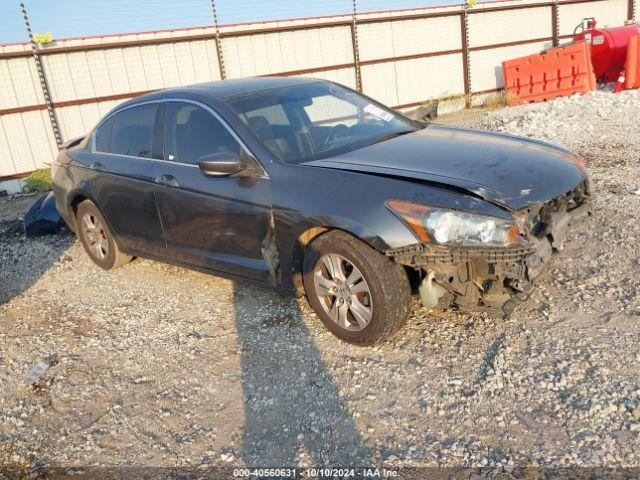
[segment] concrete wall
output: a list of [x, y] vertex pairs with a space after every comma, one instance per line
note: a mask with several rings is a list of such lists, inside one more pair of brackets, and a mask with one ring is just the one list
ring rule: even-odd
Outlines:
[[[502, 87], [501, 61], [541, 51], [553, 43], [553, 2], [545, 0], [509, 1], [479, 3], [468, 11], [466, 32], [462, 6], [453, 6], [357, 14], [357, 35], [363, 93], [394, 107], [409, 108], [430, 99], [493, 91]], [[60, 40], [41, 48], [41, 56], [64, 141], [87, 133], [107, 111], [126, 98], [153, 90], [221, 79], [221, 70], [213, 27]], [[357, 88], [351, 16], [329, 17], [221, 26], [221, 50], [226, 78], [268, 75], [310, 76], [334, 81]], [[52, 161], [57, 150], [38, 75], [29, 44], [0, 45], [0, 181], [18, 177]], [[566, 39], [583, 17], [595, 17], [601, 25], [621, 25], [628, 17], [630, 0], [563, 0], [558, 2], [560, 39]], [[465, 89], [465, 58], [468, 62], [469, 86]], [[635, 0], [636, 17], [640, 8], [640, 0]]]

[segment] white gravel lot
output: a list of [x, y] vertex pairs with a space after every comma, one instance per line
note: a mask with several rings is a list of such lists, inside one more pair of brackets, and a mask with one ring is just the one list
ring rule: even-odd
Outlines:
[[[487, 112], [475, 126], [536, 137], [567, 146], [583, 156], [596, 184], [595, 217], [570, 238], [564, 251], [551, 261], [535, 292], [507, 321], [491, 317], [419, 308], [399, 336], [377, 348], [357, 348], [338, 342], [326, 331], [305, 304], [281, 297], [270, 291], [141, 259], [110, 274], [94, 266], [71, 234], [25, 239], [10, 220], [0, 220], [0, 305], [0, 467], [38, 471], [44, 467], [139, 466], [205, 468], [212, 466], [357, 465], [476, 467], [486, 477], [503, 471], [518, 476], [535, 467], [640, 467], [640, 308], [638, 271], [640, 266], [640, 134], [640, 90], [614, 95], [600, 90], [594, 94]], [[34, 386], [25, 379], [37, 362], [52, 358], [55, 362]]]

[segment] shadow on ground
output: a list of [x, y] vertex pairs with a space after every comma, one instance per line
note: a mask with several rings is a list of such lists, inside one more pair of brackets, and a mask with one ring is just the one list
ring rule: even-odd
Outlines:
[[[364, 444], [353, 418], [341, 400], [338, 388], [304, 324], [296, 302], [274, 302], [273, 295], [251, 285], [239, 282], [234, 285], [235, 318], [239, 345], [241, 352], [242, 384], [245, 407], [245, 423], [241, 456], [247, 466], [361, 466], [370, 464], [370, 451]], [[280, 314], [274, 314], [274, 304], [282, 310]], [[290, 335], [291, 329], [299, 331]]]

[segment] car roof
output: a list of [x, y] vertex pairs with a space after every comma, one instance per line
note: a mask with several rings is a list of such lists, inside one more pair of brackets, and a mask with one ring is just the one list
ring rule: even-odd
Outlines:
[[190, 98], [200, 98], [203, 96], [213, 99], [219, 100], [227, 97], [271, 89], [310, 84], [324, 81], [319, 79], [295, 77], [254, 77], [248, 78], [225, 80], [202, 83], [184, 87], [166, 89], [139, 96], [122, 103], [116, 108], [119, 109], [125, 106], [130, 106], [147, 101], [173, 97]]

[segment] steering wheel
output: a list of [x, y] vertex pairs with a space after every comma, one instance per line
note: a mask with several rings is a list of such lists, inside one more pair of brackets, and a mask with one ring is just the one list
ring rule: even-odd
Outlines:
[[350, 128], [343, 124], [339, 124], [335, 125], [329, 133], [324, 142], [322, 148], [324, 150], [334, 141], [338, 138], [346, 136]]

